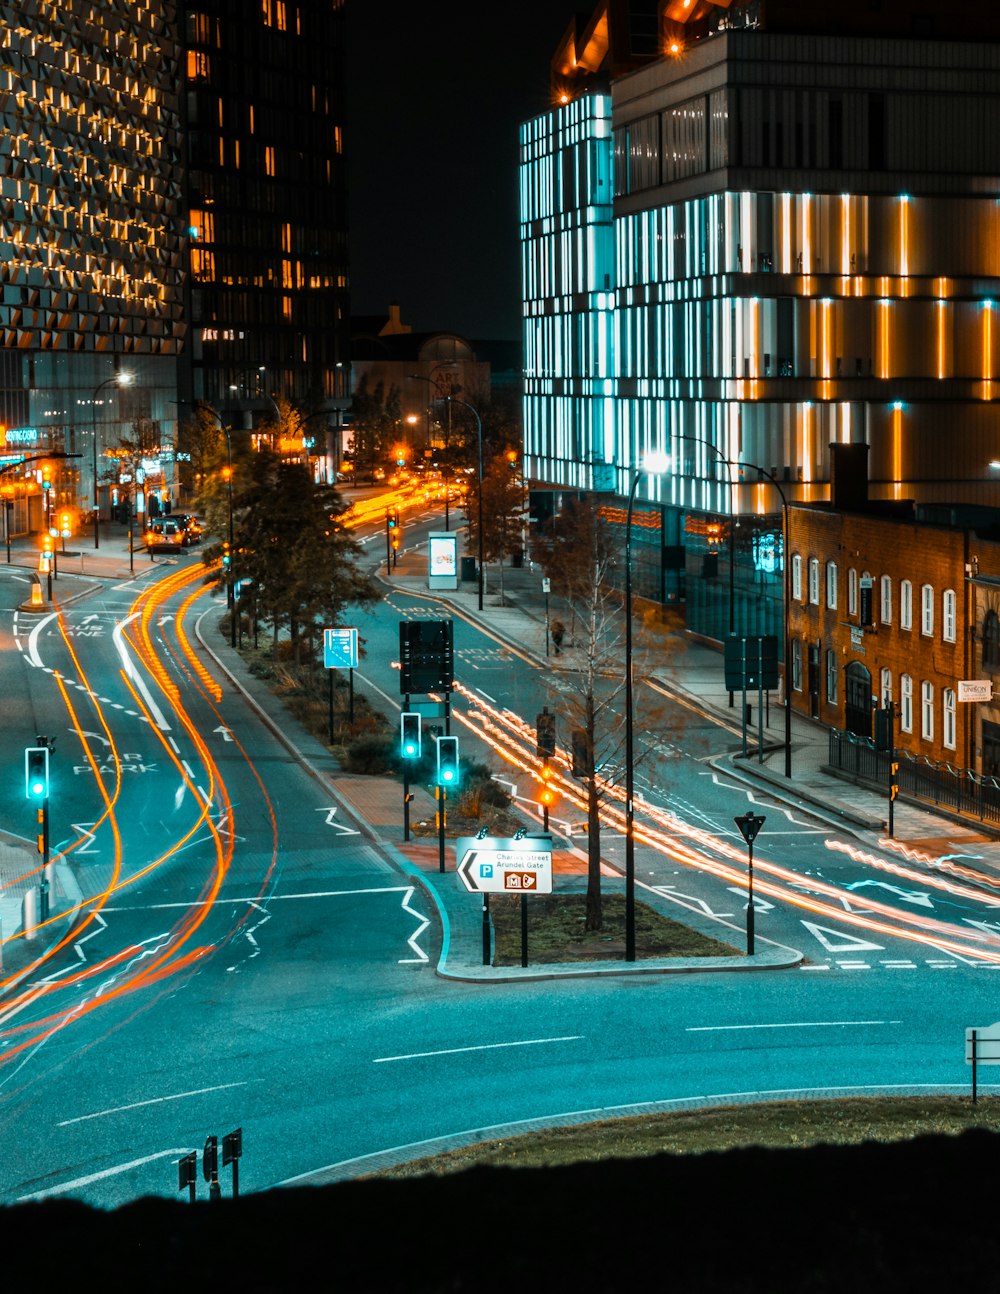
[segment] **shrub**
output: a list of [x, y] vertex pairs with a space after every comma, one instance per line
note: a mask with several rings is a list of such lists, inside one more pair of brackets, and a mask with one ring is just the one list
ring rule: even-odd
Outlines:
[[344, 754], [345, 768], [350, 772], [368, 774], [380, 774], [394, 771], [396, 766], [396, 754], [394, 741], [388, 734], [371, 732], [366, 732], [355, 738], [345, 747]]

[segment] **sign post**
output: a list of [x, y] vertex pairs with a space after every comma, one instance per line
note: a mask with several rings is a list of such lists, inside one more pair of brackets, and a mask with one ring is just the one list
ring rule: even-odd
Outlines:
[[521, 900], [522, 967], [528, 966], [526, 897], [531, 894], [548, 894], [552, 892], [552, 844], [550, 834], [505, 838], [476, 837], [456, 839], [457, 873], [466, 889], [484, 894], [483, 919], [483, 965], [489, 965], [489, 894], [494, 893], [518, 894]]
[[974, 1104], [977, 1100], [977, 1067], [982, 1064], [993, 1065], [1000, 1064], [1000, 1022], [983, 1027], [965, 1029], [966, 1045], [966, 1063], [972, 1066], [972, 1100]]
[[753, 956], [755, 948], [753, 881], [753, 841], [766, 821], [765, 817], [748, 812], [734, 820], [748, 847], [748, 899], [746, 925], [747, 955]]
[[725, 684], [728, 692], [741, 691], [743, 716], [742, 733], [742, 755], [747, 757], [747, 711], [746, 696], [748, 689], [756, 689], [758, 693], [758, 762], [763, 762], [763, 693], [778, 687], [777, 639], [776, 635], [762, 635], [748, 636], [728, 635], [725, 641], [724, 660]]
[[334, 739], [334, 694], [333, 669], [347, 669], [349, 673], [349, 723], [354, 724], [354, 698], [353, 673], [358, 664], [358, 628], [334, 628], [324, 630], [323, 640], [324, 652], [324, 665], [328, 672], [329, 710], [329, 742], [332, 746]]

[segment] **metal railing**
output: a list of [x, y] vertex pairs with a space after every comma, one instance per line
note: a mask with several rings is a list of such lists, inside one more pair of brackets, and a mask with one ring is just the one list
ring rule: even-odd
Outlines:
[[[900, 750], [895, 753], [899, 766], [897, 782], [901, 793], [921, 802], [976, 817], [983, 821], [1000, 822], [1000, 783], [994, 777], [980, 776], [971, 770], [937, 762]], [[889, 752], [875, 748], [874, 740], [843, 731], [829, 730], [829, 764], [836, 769], [885, 788], [887, 795], [891, 774]]]

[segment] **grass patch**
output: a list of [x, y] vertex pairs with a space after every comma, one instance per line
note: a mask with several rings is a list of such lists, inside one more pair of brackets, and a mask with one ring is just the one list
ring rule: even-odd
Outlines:
[[[622, 895], [603, 896], [603, 928], [599, 931], [585, 931], [586, 894], [573, 893], [528, 897], [528, 951], [530, 964], [623, 959], [625, 950], [625, 901]], [[635, 912], [637, 957], [699, 957], [739, 955], [740, 950], [704, 935], [637, 902]], [[495, 966], [521, 965], [520, 901], [517, 897], [491, 896], [490, 910], [495, 932]]]
[[970, 1129], [1000, 1131], [1000, 1097], [981, 1098], [975, 1106], [967, 1097], [891, 1097], [802, 1102], [778, 1102], [663, 1114], [558, 1128], [500, 1141], [487, 1141], [437, 1156], [416, 1160], [369, 1176], [381, 1178], [408, 1178], [430, 1175], [441, 1176], [476, 1167], [541, 1168], [614, 1159], [637, 1159], [661, 1154], [694, 1155], [755, 1146], [771, 1148], [802, 1148], [819, 1145], [858, 1145], [867, 1142], [898, 1142], [926, 1135], [957, 1135]]

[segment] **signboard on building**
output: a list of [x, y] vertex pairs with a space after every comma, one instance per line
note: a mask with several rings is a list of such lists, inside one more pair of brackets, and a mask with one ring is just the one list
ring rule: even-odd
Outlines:
[[458, 838], [456, 842], [457, 873], [466, 889], [472, 892], [519, 894], [548, 894], [552, 892], [552, 856], [551, 835], [537, 835], [518, 839], [494, 838]]
[[958, 702], [990, 702], [993, 697], [992, 679], [985, 680], [959, 680], [958, 685]]

